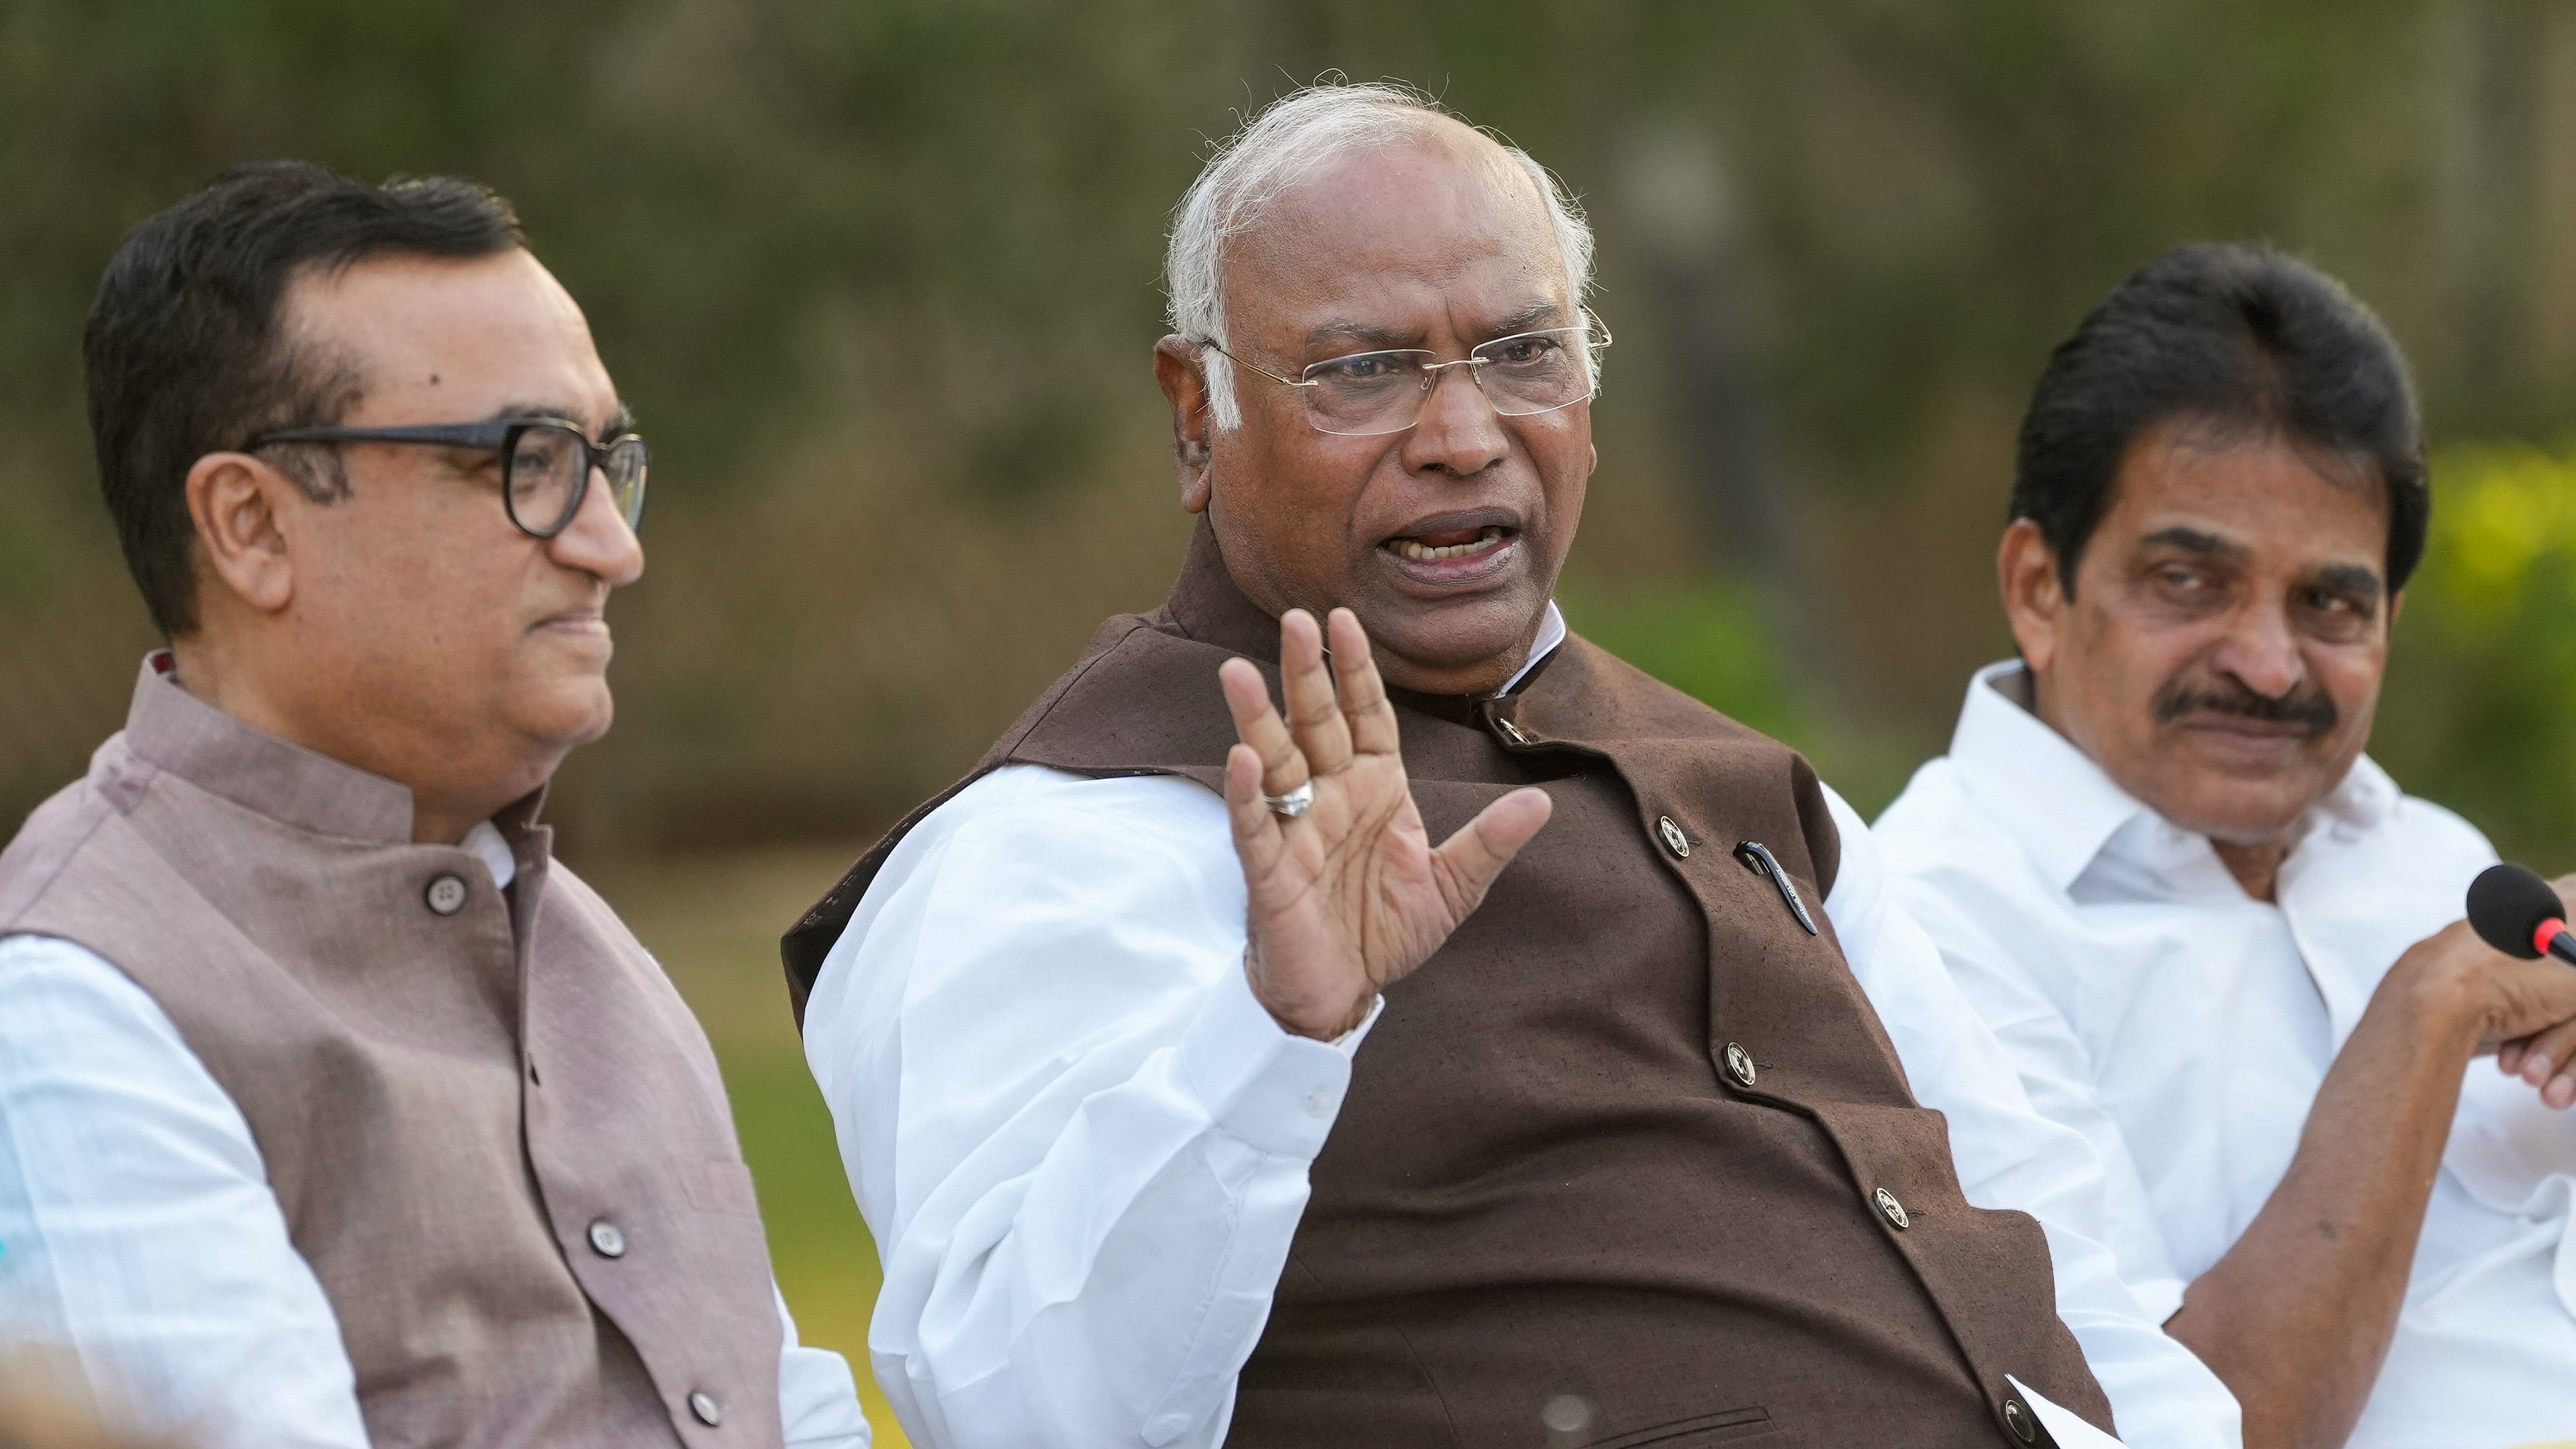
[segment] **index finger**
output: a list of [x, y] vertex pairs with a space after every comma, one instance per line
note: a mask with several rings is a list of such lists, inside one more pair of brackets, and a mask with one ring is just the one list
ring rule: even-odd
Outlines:
[[1251, 747], [1262, 763], [1262, 792], [1273, 795], [1285, 795], [1310, 780], [1309, 764], [1270, 699], [1268, 689], [1257, 669], [1247, 661], [1236, 657], [1219, 666], [1219, 682], [1242, 743]]
[[1333, 610], [1328, 619], [1338, 702], [1347, 723], [1354, 751], [1363, 754], [1396, 754], [1400, 748], [1400, 731], [1397, 719], [1373, 660], [1370, 643], [1354, 612], [1344, 606]]

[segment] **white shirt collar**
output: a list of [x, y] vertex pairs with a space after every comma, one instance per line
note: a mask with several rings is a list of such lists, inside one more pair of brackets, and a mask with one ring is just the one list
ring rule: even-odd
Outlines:
[[[1978, 801], [2004, 819], [2053, 888], [2066, 891], [2124, 827], [2141, 817], [2164, 824], [2151, 808], [2124, 792], [2099, 765], [2020, 702], [2029, 689], [2025, 667], [2016, 659], [1987, 666], [1973, 675], [1948, 755]], [[2388, 820], [2400, 797], [2392, 779], [2366, 756], [2358, 759], [2343, 781], [2318, 802], [2313, 815], [2350, 829], [2366, 829]]]
[[1551, 598], [1528, 658], [1497, 693], [1497, 697], [1509, 694], [1568, 637], [1568, 629], [1556, 603]]
[[496, 888], [506, 889], [514, 879], [517, 867], [514, 853], [499, 831], [490, 820], [474, 825], [459, 843], [460, 847], [478, 856], [490, 871]]

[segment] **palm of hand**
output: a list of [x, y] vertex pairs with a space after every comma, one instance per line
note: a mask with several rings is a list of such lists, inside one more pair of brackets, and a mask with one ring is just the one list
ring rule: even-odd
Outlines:
[[[1337, 1037], [1363, 1021], [1378, 992], [1429, 958], [1482, 899], [1493, 878], [1547, 818], [1545, 793], [1527, 789], [1503, 797], [1438, 848], [1429, 843], [1399, 753], [1395, 719], [1354, 616], [1336, 609], [1332, 673], [1327, 674], [1320, 635], [1310, 616], [1295, 610], [1282, 620], [1282, 671], [1290, 718], [1283, 722], [1256, 670], [1234, 661], [1221, 674], [1242, 740], [1229, 757], [1226, 795], [1248, 893], [1247, 967], [1255, 994], [1289, 1030], [1312, 1036]], [[1261, 800], [1312, 781], [1315, 799], [1304, 815], [1291, 819], [1273, 813]]]

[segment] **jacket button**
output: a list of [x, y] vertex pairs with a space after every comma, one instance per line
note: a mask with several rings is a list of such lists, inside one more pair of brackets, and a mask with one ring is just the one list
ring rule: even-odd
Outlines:
[[1899, 1200], [1888, 1189], [1880, 1188], [1874, 1193], [1874, 1201], [1879, 1210], [1892, 1227], [1902, 1231], [1910, 1226], [1910, 1216]]
[[441, 873], [428, 883], [424, 895], [427, 907], [439, 916], [452, 916], [462, 908], [468, 896], [468, 889], [462, 878], [452, 873]]
[[2038, 1436], [2038, 1427], [2035, 1417], [2017, 1398], [2007, 1397], [2002, 1401], [2001, 1414], [2006, 1426], [2018, 1441], [2024, 1444], [2034, 1444]]
[[1688, 838], [1680, 826], [1668, 815], [1659, 818], [1657, 829], [1663, 841], [1677, 858], [1688, 858], [1691, 852], [1691, 846]]
[[1723, 1051], [1728, 1070], [1743, 1087], [1752, 1088], [1758, 1079], [1755, 1065], [1749, 1053], [1738, 1044], [1729, 1041]]
[[702, 1390], [693, 1392], [688, 1396], [687, 1403], [693, 1416], [704, 1425], [711, 1428], [720, 1426], [723, 1416], [722, 1405], [710, 1394]]
[[623, 1256], [627, 1249], [627, 1243], [622, 1231], [617, 1225], [606, 1219], [592, 1221], [587, 1230], [588, 1240], [596, 1253], [603, 1258], [615, 1259]]

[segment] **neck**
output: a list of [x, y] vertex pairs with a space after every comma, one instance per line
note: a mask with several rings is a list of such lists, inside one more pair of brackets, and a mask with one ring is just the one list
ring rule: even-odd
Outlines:
[[1379, 650], [1375, 656], [1382, 676], [1390, 686], [1426, 695], [1453, 695], [1483, 698], [1497, 694], [1527, 660], [1535, 644], [1536, 629], [1532, 634], [1504, 653], [1464, 666], [1449, 668], [1425, 665]]
[[2284, 842], [2276, 841], [2248, 844], [2233, 843], [2210, 837], [2213, 849], [2250, 898], [2270, 903], [2275, 902], [2278, 878], [2288, 847]]
[[423, 778], [420, 771], [405, 769], [379, 749], [369, 748], [368, 731], [345, 729], [346, 721], [321, 718], [293, 707], [290, 696], [263, 683], [267, 676], [203, 632], [170, 644], [178, 685], [196, 698], [263, 733], [404, 786], [414, 800], [411, 839], [416, 843], [457, 844], [475, 826], [542, 785], [552, 772], [552, 762], [476, 788], [458, 788], [453, 781]]

